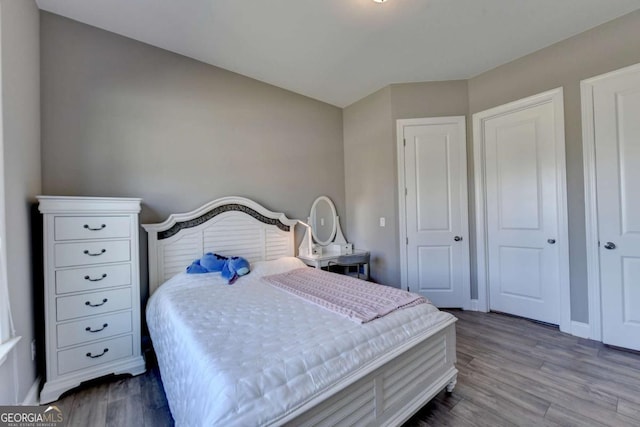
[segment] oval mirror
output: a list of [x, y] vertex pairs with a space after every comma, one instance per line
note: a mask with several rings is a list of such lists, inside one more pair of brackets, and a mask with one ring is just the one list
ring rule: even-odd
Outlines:
[[325, 196], [320, 196], [313, 203], [310, 214], [310, 223], [314, 240], [320, 245], [323, 246], [329, 245], [335, 237], [336, 233], [337, 216], [336, 209], [331, 199]]

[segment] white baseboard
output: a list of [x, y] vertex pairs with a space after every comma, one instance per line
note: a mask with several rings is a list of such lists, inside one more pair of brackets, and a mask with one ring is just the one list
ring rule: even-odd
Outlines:
[[37, 377], [35, 381], [29, 390], [22, 404], [23, 405], [28, 405], [30, 406], [35, 405], [39, 405], [39, 391], [41, 379], [40, 377]]
[[[587, 339], [593, 339], [591, 335], [591, 328], [590, 324], [576, 321], [571, 321], [570, 327], [570, 331], [564, 331], [574, 336]], [[471, 311], [479, 311], [479, 303], [477, 299], [471, 299], [468, 310]]]
[[571, 321], [571, 329], [570, 333], [575, 336], [583, 338], [590, 339], [591, 337], [591, 326], [587, 323], [579, 322], [575, 321]]

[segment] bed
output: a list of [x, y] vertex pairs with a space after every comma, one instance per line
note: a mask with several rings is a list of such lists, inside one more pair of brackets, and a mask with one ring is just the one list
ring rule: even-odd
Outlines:
[[[455, 352], [455, 318], [426, 303], [400, 310], [365, 324], [356, 323], [267, 284], [262, 277], [307, 267], [294, 256], [294, 227], [297, 222], [245, 198], [227, 197], [211, 202], [193, 212], [171, 215], [164, 223], [143, 225], [149, 235], [150, 298], [147, 307], [147, 321], [169, 405], [177, 426], [213, 425], [238, 426], [271, 425], [400, 425], [444, 388], [451, 392], [456, 383]], [[190, 275], [184, 273], [185, 266], [209, 251], [229, 255], [243, 256], [251, 262], [252, 272], [229, 287], [217, 273]]]

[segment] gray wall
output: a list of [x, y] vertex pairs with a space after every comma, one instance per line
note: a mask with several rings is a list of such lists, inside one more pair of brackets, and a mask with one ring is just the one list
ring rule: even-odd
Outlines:
[[[358, 247], [372, 250], [371, 274], [373, 279], [380, 283], [396, 286], [400, 285], [398, 206], [397, 172], [396, 119], [408, 118], [467, 115], [468, 104], [466, 81], [445, 81], [439, 82], [400, 84], [391, 85], [345, 108], [343, 113], [345, 165], [345, 185], [347, 209], [347, 228], [350, 240]], [[386, 224], [384, 228], [379, 227], [379, 217], [386, 217]]]
[[30, 206], [41, 189], [40, 160], [39, 28], [39, 18], [37, 6], [33, 0], [0, 0], [0, 32], [2, 104], [2, 137], [6, 231], [7, 272], [11, 305], [16, 331], [22, 338], [7, 360], [0, 368], [0, 404], [22, 403], [36, 378], [36, 366], [31, 357], [31, 343], [35, 336], [34, 279], [32, 260], [33, 256], [37, 259], [41, 248], [31, 246]]
[[61, 195], [131, 196], [144, 198], [141, 221], [158, 222], [171, 213], [191, 210], [215, 198], [230, 195], [249, 197], [291, 217], [306, 219], [314, 199], [320, 195], [327, 195], [333, 200], [341, 217], [345, 218], [344, 173], [341, 109], [270, 85], [49, 13], [41, 12], [42, 138], [42, 180], [44, 193]]
[[[393, 125], [391, 119], [391, 91], [389, 86], [343, 110], [345, 188], [347, 217], [346, 226], [347, 240], [353, 243], [355, 248], [363, 248], [371, 251], [370, 275], [373, 280], [381, 283], [394, 284], [399, 273], [397, 251], [397, 225], [393, 220], [398, 214], [394, 198], [395, 191], [394, 163]], [[379, 217], [387, 217], [387, 223], [385, 229], [378, 226]]]
[[632, 13], [485, 73], [469, 80], [469, 109], [471, 114], [518, 99], [558, 87], [563, 87], [564, 93], [569, 232], [572, 320], [588, 323], [588, 301], [585, 238], [583, 166], [581, 128], [580, 81], [584, 79], [640, 62], [640, 10]]

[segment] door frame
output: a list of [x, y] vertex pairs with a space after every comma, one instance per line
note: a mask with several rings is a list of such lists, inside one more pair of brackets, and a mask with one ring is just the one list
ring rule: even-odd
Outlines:
[[593, 91], [596, 84], [600, 81], [640, 71], [640, 64], [633, 65], [587, 79], [581, 81], [582, 137], [585, 201], [586, 254], [587, 268], [588, 305], [590, 338], [597, 341], [602, 341], [602, 317], [599, 244], [597, 202], [595, 135], [594, 120], [594, 100]]
[[476, 242], [477, 277], [478, 297], [477, 305], [479, 311], [489, 312], [489, 282], [486, 209], [485, 157], [484, 124], [487, 120], [528, 108], [548, 103], [552, 103], [554, 107], [554, 112], [556, 147], [556, 160], [558, 223], [558, 235], [557, 239], [559, 256], [560, 302], [560, 322], [559, 326], [561, 331], [571, 333], [571, 313], [569, 259], [568, 220], [566, 189], [565, 132], [564, 121], [563, 87], [558, 88], [473, 114], [473, 136], [475, 196]]
[[[442, 124], [452, 124], [457, 125], [463, 142], [463, 150], [461, 150], [460, 159], [464, 166], [461, 170], [462, 176], [460, 192], [460, 199], [467, 205], [467, 209], [462, 211], [462, 233], [466, 238], [461, 242], [466, 246], [462, 262], [470, 267], [469, 250], [469, 212], [467, 166], [466, 116], [448, 116], [444, 117], [405, 119], [396, 119], [397, 161], [399, 220], [399, 236], [400, 258], [401, 289], [408, 290], [408, 266], [406, 216], [406, 193], [404, 148], [405, 144], [404, 133], [404, 127], [411, 126]], [[463, 272], [463, 309], [467, 310], [471, 308], [470, 268], [466, 268]]]

